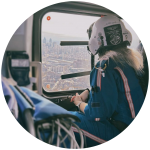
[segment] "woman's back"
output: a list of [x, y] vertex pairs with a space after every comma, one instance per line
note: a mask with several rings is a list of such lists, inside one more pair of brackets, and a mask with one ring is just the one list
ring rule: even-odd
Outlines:
[[[128, 58], [126, 58], [122, 59], [121, 64], [120, 61], [115, 61], [121, 55], [116, 55], [115, 58], [107, 53], [107, 55], [104, 55], [103, 58], [107, 58], [107, 60], [100, 59], [100, 62], [95, 66], [98, 68], [100, 67], [103, 68], [106, 66], [107, 66], [104, 71], [105, 75], [105, 77], [101, 77], [101, 78], [102, 79], [98, 79], [98, 69], [97, 69], [94, 68], [93, 72], [95, 72], [93, 76], [91, 74], [91, 82], [92, 84], [94, 79], [96, 84], [97, 80], [101, 80], [100, 83], [101, 84], [100, 87], [101, 87], [100, 91], [102, 95], [106, 95], [101, 97], [105, 97], [109, 99], [109, 93], [107, 86], [105, 81], [102, 80], [108, 80], [109, 81], [111, 77], [110, 76], [115, 79], [113, 80], [116, 81], [111, 83], [115, 84], [117, 85], [112, 85], [112, 91], [114, 90], [113, 87], [117, 86], [117, 92], [111, 93], [113, 94], [117, 94], [117, 100], [118, 102], [115, 109], [115, 113], [113, 115], [114, 119], [117, 120], [121, 121], [127, 124], [130, 124], [139, 111], [143, 103], [144, 99], [144, 95], [138, 79], [137, 76], [138, 69], [136, 73], [135, 69], [126, 62], [124, 60]], [[133, 66], [135, 65], [133, 64], [132, 64]], [[110, 57], [105, 57], [108, 56]], [[137, 62], [132, 62], [135, 63]], [[106, 75], [109, 74], [111, 75]]]

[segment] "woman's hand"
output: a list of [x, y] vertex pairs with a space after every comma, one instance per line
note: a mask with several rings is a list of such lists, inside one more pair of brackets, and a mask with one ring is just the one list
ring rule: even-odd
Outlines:
[[71, 101], [69, 102], [73, 102], [75, 97], [77, 96], [72, 96]]
[[71, 102], [75, 102], [73, 103], [77, 106], [81, 101], [82, 103], [82, 100], [79, 94], [77, 92], [75, 97], [74, 95], [71, 99]]
[[[89, 90], [87, 90], [83, 91], [80, 95], [78, 93], [78, 97], [79, 95], [80, 97], [83, 102], [87, 102], [89, 94]], [[73, 102], [76, 96], [74, 96], [72, 97], [70, 102]]]

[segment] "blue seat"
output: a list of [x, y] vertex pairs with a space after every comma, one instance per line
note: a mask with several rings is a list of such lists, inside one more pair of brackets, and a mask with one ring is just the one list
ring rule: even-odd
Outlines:
[[9, 108], [12, 113], [16, 119], [25, 130], [26, 130], [34, 136], [36, 136], [35, 133], [33, 117], [34, 111], [30, 104], [26, 101], [24, 97], [16, 90], [14, 86], [10, 85], [9, 84], [9, 83], [6, 78], [2, 77], [2, 86], [5, 98]]
[[[80, 130], [73, 122], [76, 122], [80, 121], [79, 118], [73, 115], [68, 111], [48, 100], [41, 96], [26, 88], [10, 85], [6, 88], [9, 88], [12, 92], [14, 95], [18, 105], [19, 111], [19, 116], [20, 117], [16, 118], [21, 125], [29, 132], [34, 136], [43, 141], [47, 143], [61, 147], [72, 148], [83, 148], [84, 143], [83, 138], [83, 136]], [[81, 140], [82, 141], [80, 147], [76, 141], [74, 134], [71, 128], [73, 126], [72, 125], [77, 128], [80, 134]]]

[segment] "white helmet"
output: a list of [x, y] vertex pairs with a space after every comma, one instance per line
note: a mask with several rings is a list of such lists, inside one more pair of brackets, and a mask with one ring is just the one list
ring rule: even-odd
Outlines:
[[89, 42], [89, 49], [93, 55], [95, 55], [97, 54], [99, 50], [103, 49], [107, 49], [108, 50], [112, 49], [117, 46], [123, 44], [130, 45], [132, 41], [132, 36], [130, 32], [125, 28], [124, 24], [118, 17], [112, 16], [105, 16], [99, 19], [94, 23], [92, 27], [92, 31], [91, 36]]

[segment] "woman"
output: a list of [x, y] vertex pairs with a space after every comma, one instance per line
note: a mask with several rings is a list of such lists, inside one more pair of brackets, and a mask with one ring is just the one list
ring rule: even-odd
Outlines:
[[91, 27], [92, 31], [90, 34], [89, 49], [93, 55], [99, 54], [99, 61], [91, 72], [90, 76], [90, 80], [91, 90], [86, 90], [82, 93], [72, 97], [71, 101], [79, 108], [80, 112], [71, 112], [80, 118], [81, 122], [77, 124], [83, 131], [87, 138], [87, 147], [98, 145], [97, 144], [106, 142], [116, 136], [126, 128], [133, 120], [139, 111], [142, 105], [144, 100], [144, 96], [141, 87], [137, 78], [137, 75], [140, 74], [143, 67], [143, 63], [142, 56], [136, 51], [132, 50], [126, 47], [131, 44], [132, 40], [131, 34], [125, 27], [123, 23], [119, 18], [112, 16], [105, 16], [96, 21]]

